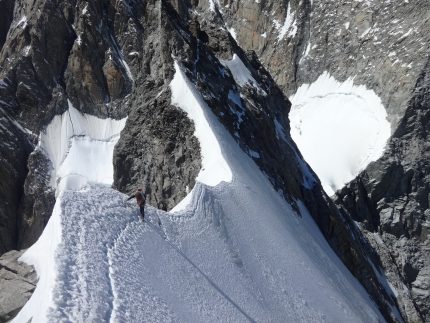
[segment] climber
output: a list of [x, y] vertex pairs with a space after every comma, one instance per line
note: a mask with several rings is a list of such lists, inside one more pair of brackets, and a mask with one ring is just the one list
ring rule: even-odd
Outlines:
[[146, 200], [146, 195], [140, 187], [137, 192], [129, 197], [127, 200], [128, 201], [132, 199], [132, 198], [136, 198], [137, 205], [139, 206], [142, 220], [144, 220], [145, 210], [144, 211]]

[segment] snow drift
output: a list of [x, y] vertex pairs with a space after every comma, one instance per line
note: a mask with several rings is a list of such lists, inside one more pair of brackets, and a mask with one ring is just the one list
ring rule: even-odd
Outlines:
[[69, 109], [61, 115], [54, 117], [52, 121], [41, 135], [39, 142], [39, 147], [46, 153], [52, 164], [52, 171], [51, 178], [52, 186], [57, 189], [57, 194], [66, 189], [71, 189], [76, 190], [90, 183], [112, 184], [113, 180], [113, 170], [112, 163], [113, 149], [119, 138], [119, 134], [125, 125], [126, 119], [119, 120], [109, 119], [102, 119], [79, 112], [69, 101]]
[[357, 86], [353, 84], [353, 80], [349, 79], [342, 83], [337, 81], [327, 73], [323, 73], [313, 84], [303, 84], [291, 98], [292, 106], [289, 116], [291, 124], [291, 135], [306, 160], [321, 180], [324, 190], [330, 195], [353, 179], [371, 162], [382, 156], [387, 141], [391, 133], [390, 123], [386, 119], [387, 113], [379, 98], [372, 90], [368, 90], [365, 86]]
[[47, 322], [48, 309], [54, 306], [53, 299], [54, 289], [59, 272], [57, 268], [57, 256], [59, 246], [62, 240], [61, 208], [62, 202], [62, 192], [69, 190], [79, 190], [92, 183], [111, 185], [113, 181], [113, 167], [112, 163], [113, 149], [119, 138], [119, 134], [125, 125], [126, 120], [102, 119], [79, 112], [69, 101], [68, 110], [61, 115], [55, 117], [40, 136], [37, 149], [42, 149], [51, 162], [51, 184], [56, 190], [57, 199], [50, 219], [42, 235], [34, 245], [22, 256], [21, 260], [34, 266], [39, 276], [37, 287], [31, 298], [14, 321], [19, 322], [27, 322], [31, 317], [33, 322]]
[[[53, 216], [39, 241], [52, 239], [48, 236], [54, 229], [61, 232], [61, 242], [55, 250], [48, 250], [53, 261], [50, 268], [40, 268], [42, 276], [47, 269], [56, 272], [49, 284], [44, 284], [41, 288], [51, 289], [52, 301], [46, 309], [46, 316], [36, 316], [37, 308], [28, 304], [14, 322], [25, 322], [32, 314], [35, 322], [53, 321], [88, 322], [202, 322], [375, 322], [383, 320], [369, 296], [336, 256], [320, 232], [302, 203], [298, 201], [300, 212], [296, 213], [286, 201], [279, 195], [253, 161], [244, 153], [226, 130], [217, 120], [179, 66], [175, 64], [176, 73], [171, 84], [172, 103], [185, 110], [195, 123], [196, 133], [202, 146], [202, 167], [197, 183], [192, 191], [175, 211], [168, 213], [147, 207], [148, 224], [139, 221], [137, 208], [124, 203], [125, 196], [105, 186], [88, 186], [77, 191], [66, 191], [60, 195]], [[26, 254], [41, 252], [33, 247]], [[37, 296], [36, 292], [30, 302]]]

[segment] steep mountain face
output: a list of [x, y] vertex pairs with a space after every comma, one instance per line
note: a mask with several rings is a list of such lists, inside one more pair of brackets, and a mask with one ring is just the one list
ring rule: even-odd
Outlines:
[[[256, 2], [226, 3], [219, 7], [215, 2], [183, 1], [67, 1], [39, 1], [17, 1], [8, 19], [12, 21], [0, 54], [0, 110], [9, 121], [0, 130], [6, 151], [3, 158], [11, 170], [0, 174], [2, 183], [11, 183], [7, 189], [0, 191], [0, 209], [8, 227], [1, 234], [3, 251], [29, 246], [39, 237], [51, 213], [57, 192], [51, 181], [60, 179], [52, 175], [53, 166], [37, 139], [54, 117], [73, 109], [101, 118], [128, 118], [114, 151], [114, 188], [129, 193], [140, 185], [149, 192], [148, 203], [160, 209], [170, 210], [193, 188], [202, 163], [201, 148], [194, 134], [195, 127], [184, 112], [172, 104], [171, 82], [175, 73], [174, 62], [180, 62], [186, 76], [195, 86], [210, 109], [242, 148], [267, 176], [274, 188], [297, 210], [302, 200], [332, 247], [348, 268], [361, 282], [373, 298], [388, 321], [398, 321], [395, 296], [384, 284], [384, 278], [379, 268], [378, 256], [371, 249], [352, 220], [337, 208], [324, 192], [316, 176], [304, 161], [290, 137], [288, 115], [290, 104], [284, 94], [289, 94], [301, 83], [318, 77], [318, 70], [309, 65], [306, 69], [297, 62], [306, 51], [304, 34], [317, 35], [317, 31], [310, 33], [312, 24], [309, 1], [301, 2], [297, 10], [282, 3]], [[239, 47], [225, 27], [240, 28], [227, 20], [234, 14], [258, 18], [252, 28], [272, 26], [273, 16], [261, 14], [263, 6], [268, 13], [279, 7], [279, 26], [275, 23], [272, 34], [258, 31], [258, 42], [244, 32], [237, 32], [238, 44], [246, 48], [245, 38], [249, 41], [267, 68], [284, 87], [282, 92], [254, 52], [245, 52]], [[349, 70], [340, 72], [334, 69], [330, 72], [340, 78], [352, 75]], [[274, 45], [255, 48], [261, 37]], [[334, 53], [325, 37], [321, 46], [326, 52]], [[333, 61], [322, 66], [335, 66], [339, 56], [333, 54]], [[318, 48], [312, 45], [308, 53], [317, 57]], [[371, 83], [375, 81], [367, 74], [361, 80]], [[396, 120], [398, 111], [393, 108], [392, 120]], [[396, 79], [391, 90], [400, 89]], [[411, 73], [395, 77], [415, 77]], [[415, 49], [410, 55], [416, 55], [419, 50]], [[283, 25], [281, 17], [288, 16]], [[315, 35], [315, 42], [323, 40]]]
[[409, 321], [428, 321], [429, 304], [428, 299], [429, 278], [428, 273], [428, 213], [427, 189], [425, 116], [428, 106], [428, 64], [430, 17], [429, 2], [415, 1], [246, 1], [211, 1], [212, 5], [201, 4], [202, 10], [221, 19], [243, 48], [255, 50], [258, 56], [287, 95], [293, 94], [302, 84], [313, 82], [325, 71], [340, 81], [352, 77], [356, 85], [364, 85], [378, 94], [388, 113], [388, 118], [392, 125], [393, 137], [387, 146], [385, 155], [335, 196], [336, 202], [344, 213], [360, 224], [360, 228], [381, 258], [391, 283], [395, 288], [403, 315]]
[[[430, 65], [428, 62], [416, 85], [413, 96], [409, 103], [404, 117], [390, 140], [388, 149], [382, 158], [370, 166], [336, 195], [336, 203], [349, 214], [353, 219], [361, 224], [361, 228], [380, 255], [389, 278], [393, 283], [401, 298], [406, 300], [405, 310], [412, 321], [426, 321], [430, 320], [429, 305], [430, 272], [429, 231], [429, 156], [428, 140], [430, 97]], [[412, 298], [412, 305], [407, 299]]]
[[253, 49], [287, 95], [292, 95], [301, 84], [314, 82], [323, 72], [328, 72], [340, 82], [352, 76], [355, 84], [362, 84], [375, 91], [381, 98], [393, 125], [397, 124], [403, 115], [417, 79], [426, 63], [429, 47], [429, 3], [417, 0], [405, 1], [336, 1], [332, 0], [316, 1], [307, 0], [303, 1], [218, 1], [214, 0], [216, 10], [222, 17], [227, 27], [233, 30], [239, 44], [246, 49]]
[[35, 289], [37, 281], [37, 275], [33, 267], [18, 261], [18, 258], [21, 257], [24, 251], [11, 251], [4, 254], [0, 257], [0, 322], [7, 322], [14, 318], [20, 310], [26, 303]]

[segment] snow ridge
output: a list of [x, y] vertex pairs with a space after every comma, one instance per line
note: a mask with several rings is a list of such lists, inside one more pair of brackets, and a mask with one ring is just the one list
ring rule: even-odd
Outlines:
[[[61, 193], [57, 201], [56, 211], [47, 226], [61, 232], [61, 242], [57, 248], [48, 249], [50, 260], [47, 264], [48, 268], [41, 268], [41, 277], [49, 270], [56, 275], [49, 285], [37, 287], [52, 295], [43, 317], [35, 314], [39, 309], [34, 296], [14, 322], [25, 322], [33, 315], [33, 322], [107, 322], [285, 322], [321, 322], [325, 321], [350, 322], [376, 322], [384, 320], [363, 288], [339, 260], [320, 232], [303, 203], [298, 201], [300, 216], [276, 191], [251, 158], [246, 155], [208, 107], [195, 87], [187, 78], [179, 63], [175, 62], [175, 76], [171, 83], [172, 103], [187, 112], [195, 124], [195, 133], [201, 144], [202, 168], [194, 188], [175, 212], [165, 212], [147, 206], [146, 219], [150, 224], [141, 223], [137, 208], [124, 202], [126, 196], [106, 186], [92, 185], [76, 190], [67, 190]], [[45, 230], [37, 244], [51, 240], [49, 230]], [[32, 247], [27, 253], [36, 255], [44, 251]]]
[[221, 151], [220, 145], [216, 138], [212, 129], [206, 119], [204, 110], [200, 108], [206, 104], [190, 83], [176, 61], [175, 63], [175, 75], [170, 85], [172, 93], [172, 104], [177, 106], [184, 110], [195, 123], [195, 135], [199, 140], [201, 146], [202, 164], [202, 168], [196, 180], [204, 184], [211, 186], [215, 186], [223, 181], [230, 182], [232, 178], [232, 172]]

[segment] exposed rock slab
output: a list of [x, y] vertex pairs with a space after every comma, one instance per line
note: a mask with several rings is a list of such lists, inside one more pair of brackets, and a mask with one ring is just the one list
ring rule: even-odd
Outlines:
[[0, 322], [8, 322], [14, 317], [25, 304], [31, 296], [36, 286], [37, 280], [37, 276], [34, 268], [23, 263], [18, 260], [25, 251], [10, 251], [0, 256]]

